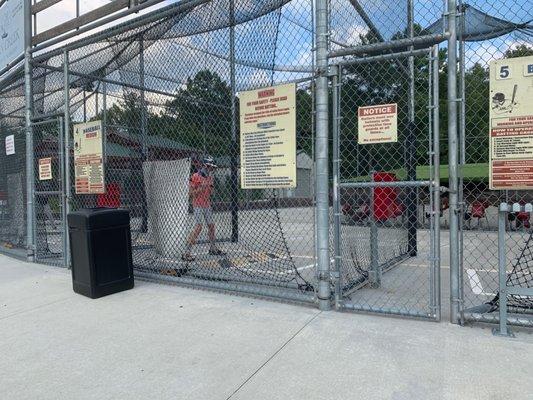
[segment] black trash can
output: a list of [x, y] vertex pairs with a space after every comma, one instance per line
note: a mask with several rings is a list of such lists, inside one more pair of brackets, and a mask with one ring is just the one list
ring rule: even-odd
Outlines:
[[84, 295], [93, 299], [133, 288], [134, 284], [131, 244], [130, 223], [129, 211], [120, 209], [100, 208], [92, 208], [69, 213], [68, 220], [73, 286], [75, 292]]

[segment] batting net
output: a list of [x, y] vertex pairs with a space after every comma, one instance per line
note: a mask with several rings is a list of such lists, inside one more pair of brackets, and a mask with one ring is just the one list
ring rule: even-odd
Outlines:
[[[533, 286], [533, 233], [530, 233], [522, 248], [521, 248], [518, 256], [512, 265], [512, 270], [507, 275], [506, 285], [511, 287], [532, 288]], [[514, 295], [508, 295], [508, 307], [514, 307], [521, 310], [531, 312], [533, 309], [533, 297]], [[491, 312], [499, 309], [499, 302], [500, 294], [498, 293], [494, 299], [487, 304], [491, 306]]]

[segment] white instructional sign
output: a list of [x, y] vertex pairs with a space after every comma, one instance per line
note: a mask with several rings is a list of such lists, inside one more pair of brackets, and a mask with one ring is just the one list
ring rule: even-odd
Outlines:
[[9, 0], [0, 7], [0, 69], [6, 66], [18, 57], [24, 53], [24, 0]]
[[358, 112], [358, 144], [394, 143], [398, 141], [397, 122], [397, 104], [385, 104], [378, 105], [359, 107]]
[[523, 189], [533, 189], [533, 56], [499, 60], [491, 63], [490, 70], [490, 189], [498, 190]]
[[7, 135], [5, 139], [5, 145], [6, 155], [11, 155], [15, 154], [15, 144], [14, 135]]

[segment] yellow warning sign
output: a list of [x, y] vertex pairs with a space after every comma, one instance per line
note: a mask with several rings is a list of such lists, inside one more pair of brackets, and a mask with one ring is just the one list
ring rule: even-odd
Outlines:
[[241, 187], [245, 189], [280, 188], [296, 188], [296, 84], [290, 84], [278, 86], [265, 88], [240, 93], [240, 131]]
[[76, 194], [99, 194], [105, 192], [104, 177], [103, 152], [103, 130], [101, 121], [94, 121], [86, 123], [74, 125], [74, 153], [75, 175], [75, 184]]

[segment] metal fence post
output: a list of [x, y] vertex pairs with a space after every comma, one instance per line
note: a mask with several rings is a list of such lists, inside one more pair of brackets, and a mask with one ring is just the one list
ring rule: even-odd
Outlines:
[[331, 308], [330, 300], [331, 296], [330, 279], [329, 232], [329, 204], [328, 131], [329, 114], [328, 103], [328, 19], [327, 0], [317, 0], [315, 9], [316, 15], [316, 56], [317, 70], [316, 93], [316, 167], [317, 175], [316, 179], [317, 185], [317, 247], [318, 261], [317, 265], [318, 287], [318, 301], [320, 310], [327, 310]]
[[24, 0], [24, 38], [25, 50], [24, 65], [25, 87], [25, 103], [26, 107], [25, 114], [26, 142], [25, 150], [26, 154], [26, 211], [27, 259], [32, 262], [35, 258], [35, 233], [34, 229], [35, 223], [34, 186], [34, 163], [32, 122], [33, 112], [33, 74], [31, 49], [32, 31], [32, 23], [31, 0]]
[[230, 178], [231, 180], [231, 218], [232, 232], [231, 236], [232, 242], [237, 242], [239, 237], [238, 226], [238, 200], [239, 187], [238, 176], [238, 163], [237, 154], [238, 144], [237, 142], [238, 138], [237, 125], [236, 94], [235, 41], [235, 0], [230, 0], [230, 75], [231, 97], [231, 130], [232, 150]]
[[461, 210], [458, 203], [458, 154], [457, 91], [457, 39], [456, 24], [457, 0], [448, 0], [448, 30], [449, 34], [448, 45], [448, 79], [447, 83], [448, 95], [448, 144], [449, 184], [450, 224], [450, 312], [451, 322], [456, 324], [460, 323], [460, 277], [459, 240], [459, 226]]
[[[140, 93], [141, 101], [141, 153], [142, 161], [145, 162], [148, 160], [148, 149], [146, 141], [147, 119], [147, 107], [145, 91], [145, 70], [144, 47], [144, 37], [142, 33], [139, 37], [139, 62], [140, 82], [141, 89]], [[140, 231], [144, 233], [148, 231], [147, 197], [147, 193], [143, 189], [141, 199], [142, 206], [141, 217], [141, 224]], [[107, 129], [105, 127], [103, 132], [107, 133]]]
[[499, 328], [494, 328], [493, 333], [498, 336], [507, 336], [512, 337], [514, 336], [507, 326], [507, 284], [506, 261], [506, 227], [508, 204], [501, 204], [498, 211], [498, 265], [499, 287], [498, 297], [499, 305]]
[[[375, 214], [376, 207], [375, 204], [375, 186], [370, 189], [370, 255], [371, 259], [370, 264], [370, 273], [369, 277], [371, 286], [373, 288], [379, 288], [381, 285], [381, 269], [379, 261], [379, 237], [378, 239], [379, 232]], [[372, 182], [375, 182], [375, 170], [371, 170], [370, 173]]]
[[[408, 112], [408, 125], [406, 141], [407, 141], [406, 152], [406, 162], [407, 180], [412, 181], [416, 181], [416, 167], [417, 161], [416, 157], [417, 141], [415, 118], [415, 80], [414, 57], [410, 56], [408, 59], [409, 93]], [[408, 226], [408, 248], [409, 254], [413, 257], [417, 255], [417, 209], [418, 205], [417, 198], [417, 188], [410, 188], [408, 192], [407, 222]], [[413, 0], [408, 0], [408, 21], [409, 37], [414, 39], [414, 9]], [[412, 45], [409, 50], [415, 50]]]
[[340, 165], [341, 161], [340, 156], [340, 102], [341, 80], [341, 68], [336, 65], [331, 67], [332, 82], [333, 90], [332, 101], [333, 119], [332, 123], [333, 133], [333, 200], [334, 226], [334, 278], [335, 288], [334, 288], [335, 304], [337, 307], [342, 298], [340, 277], [341, 265], [341, 251], [340, 247], [341, 233], [341, 212], [340, 185]]
[[[70, 211], [71, 201], [70, 160], [70, 91], [69, 72], [68, 68], [69, 62], [69, 55], [66, 49], [63, 53], [63, 74], [64, 96], [64, 127], [63, 131], [64, 138], [63, 142], [64, 148], [63, 152], [64, 154], [64, 179], [65, 179], [63, 191], [64, 191], [65, 218]], [[64, 254], [67, 266], [70, 265], [70, 243], [68, 239], [68, 232], [67, 235], [67, 239], [65, 243]], [[68, 226], [65, 222], [65, 225], [68, 229]]]
[[433, 205], [435, 214], [434, 237], [434, 249], [432, 271], [433, 269], [433, 278], [435, 315], [437, 320], [440, 320], [441, 314], [441, 296], [440, 247], [440, 206], [441, 202], [440, 197], [440, 113], [439, 101], [440, 99], [439, 92], [439, 45], [434, 45], [432, 53], [432, 65], [433, 69], [432, 76], [433, 104], [432, 102], [433, 144], [433, 166], [434, 164], [433, 179], [434, 183], [431, 189], [434, 191], [433, 198]]
[[58, 119], [58, 143], [59, 147], [60, 177], [61, 209], [61, 227], [62, 231], [61, 234], [63, 254], [63, 266], [68, 268], [69, 264], [69, 259], [67, 251], [68, 245], [68, 231], [66, 202], [66, 188], [65, 173], [66, 167], [65, 140], [64, 129], [65, 125], [64, 116]]

